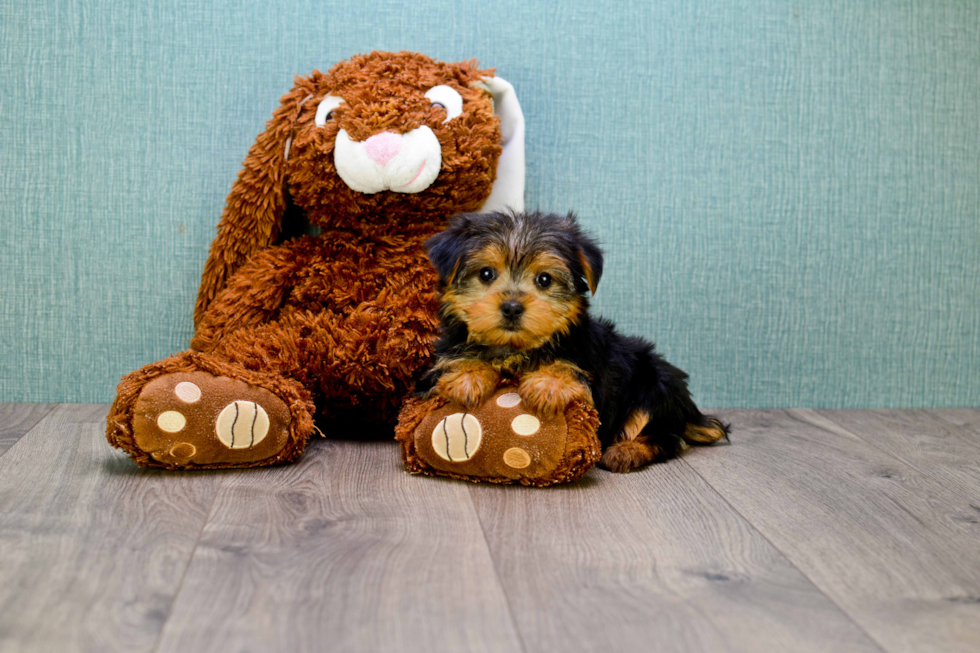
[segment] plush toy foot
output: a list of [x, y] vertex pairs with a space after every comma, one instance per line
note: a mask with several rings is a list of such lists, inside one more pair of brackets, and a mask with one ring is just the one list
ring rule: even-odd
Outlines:
[[595, 434], [599, 421], [594, 408], [583, 402], [573, 402], [557, 417], [540, 418], [531, 413], [514, 388], [503, 387], [497, 390], [488, 401], [471, 410], [438, 396], [427, 399], [410, 399], [403, 407], [396, 430], [396, 439], [401, 442], [403, 458], [409, 472], [445, 476], [464, 480], [544, 486], [574, 481], [587, 472], [599, 460], [600, 448]]
[[133, 434], [137, 446], [154, 460], [167, 466], [182, 467], [192, 463], [196, 466], [239, 466], [258, 463], [277, 456], [286, 445], [291, 416], [286, 403], [270, 391], [230, 378], [198, 371], [166, 374], [153, 379], [141, 391], [134, 407]]
[[313, 405], [304, 389], [296, 381], [251, 370], [204, 353], [188, 351], [146, 366], [127, 375], [118, 385], [116, 398], [107, 416], [107, 439], [111, 445], [124, 450], [137, 465], [179, 469], [249, 467], [289, 462], [300, 456], [313, 429]]

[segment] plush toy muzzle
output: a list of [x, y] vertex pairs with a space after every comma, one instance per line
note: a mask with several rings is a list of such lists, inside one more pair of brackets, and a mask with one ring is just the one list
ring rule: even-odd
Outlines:
[[423, 125], [403, 134], [386, 131], [376, 134], [361, 142], [353, 141], [345, 129], [340, 129], [335, 142], [334, 161], [339, 176], [353, 190], [367, 194], [372, 194], [388, 190], [400, 193], [418, 193], [429, 187], [438, 176], [442, 163], [442, 148], [434, 132], [427, 126]]

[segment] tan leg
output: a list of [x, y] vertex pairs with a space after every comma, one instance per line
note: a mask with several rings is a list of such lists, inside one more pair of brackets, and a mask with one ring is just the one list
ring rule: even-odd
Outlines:
[[599, 464], [607, 470], [618, 473], [625, 473], [654, 461], [661, 457], [663, 453], [659, 447], [649, 442], [647, 436], [642, 435], [643, 430], [649, 422], [649, 416], [644, 410], [635, 410], [628, 419], [623, 429], [617, 436], [615, 442], [604, 451]]

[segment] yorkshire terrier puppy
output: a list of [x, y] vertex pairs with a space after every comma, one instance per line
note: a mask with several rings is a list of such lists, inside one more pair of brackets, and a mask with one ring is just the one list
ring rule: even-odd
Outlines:
[[597, 434], [603, 449], [600, 465], [614, 472], [626, 472], [646, 464], [675, 456], [685, 443], [710, 444], [728, 436], [728, 425], [699, 411], [689, 393], [686, 374], [656, 353], [652, 343], [618, 334], [610, 321], [589, 316], [589, 292], [594, 293], [602, 274], [603, 256], [595, 241], [582, 232], [573, 215], [530, 213], [461, 214], [452, 220], [448, 229], [427, 241], [427, 253], [440, 278], [444, 297], [441, 305], [442, 335], [436, 346], [437, 360], [415, 388], [422, 397], [437, 393], [470, 409], [489, 399], [503, 378], [514, 380], [524, 403], [543, 416], [557, 416], [574, 399], [593, 404], [602, 423]]

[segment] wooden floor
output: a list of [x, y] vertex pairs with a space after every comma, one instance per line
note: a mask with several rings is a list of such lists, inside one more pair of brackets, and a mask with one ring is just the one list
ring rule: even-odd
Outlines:
[[141, 470], [107, 444], [103, 435], [107, 406], [0, 404], [0, 651], [454, 651], [859, 651], [973, 653], [980, 651], [980, 409], [892, 411], [720, 411], [736, 428], [730, 446], [694, 449], [678, 460], [622, 476], [594, 469], [578, 485], [546, 489], [474, 485], [405, 474], [394, 442], [314, 441], [298, 465], [244, 471], [181, 473]]

